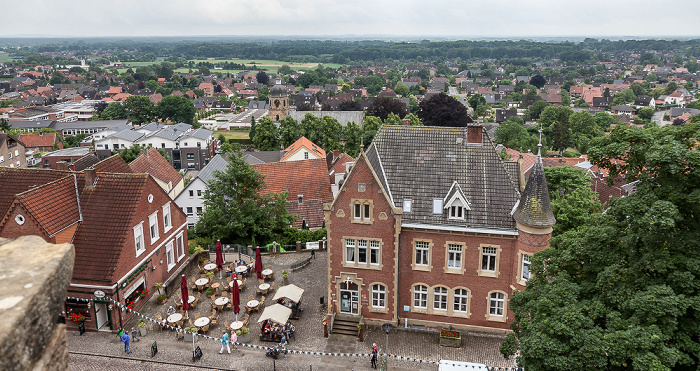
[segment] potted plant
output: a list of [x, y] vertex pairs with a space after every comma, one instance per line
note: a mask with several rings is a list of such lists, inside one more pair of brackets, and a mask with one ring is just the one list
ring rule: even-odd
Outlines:
[[215, 274], [211, 271], [208, 271], [206, 274], [207, 278], [211, 281], [214, 275]]
[[359, 337], [359, 341], [362, 342], [364, 341], [364, 330], [366, 326], [363, 322], [361, 322], [357, 324], [357, 327], [359, 331], [358, 335]]
[[71, 312], [73, 313], [69, 313], [67, 317], [68, 320], [78, 322], [84, 322], [86, 317], [82, 314], [78, 313]]
[[214, 289], [210, 287], [206, 289], [206, 295], [212, 297], [210, 296], [214, 295]]
[[284, 270], [282, 271], [283, 283], [285, 286], [289, 284], [288, 281], [288, 274], [286, 270]]
[[461, 347], [461, 333], [458, 331], [451, 328], [449, 329], [441, 329], [440, 336], [440, 343], [439, 341], [440, 346], [454, 347], [457, 348]]
[[190, 344], [193, 340], [193, 338], [194, 334], [199, 330], [195, 327], [186, 327], [183, 329], [184, 333], [184, 341], [186, 342], [190, 342]]
[[250, 331], [249, 333], [249, 328], [245, 327], [243, 327], [243, 328], [236, 331], [236, 334], [238, 338], [238, 342], [243, 343], [249, 343], [251, 340]]
[[145, 336], [147, 335], [146, 324], [145, 320], [142, 318], [138, 320], [138, 322], [139, 332], [141, 336]]

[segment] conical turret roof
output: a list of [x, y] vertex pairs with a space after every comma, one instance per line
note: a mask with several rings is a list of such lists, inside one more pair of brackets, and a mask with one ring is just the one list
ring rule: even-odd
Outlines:
[[[526, 185], [525, 189], [513, 214], [513, 216], [518, 223], [536, 227], [550, 227], [557, 223], [552, 211], [550, 201], [541, 155], [540, 149], [538, 149], [538, 155], [532, 171]], [[542, 146], [540, 141], [538, 148]]]

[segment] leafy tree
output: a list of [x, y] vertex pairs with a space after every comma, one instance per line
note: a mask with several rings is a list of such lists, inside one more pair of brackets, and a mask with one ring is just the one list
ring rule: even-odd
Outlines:
[[537, 74], [533, 76], [532, 76], [529, 82], [529, 84], [534, 86], [540, 89], [545, 85], [547, 81], [546, 80], [542, 75], [538, 74]]
[[367, 110], [367, 115], [379, 117], [382, 120], [386, 120], [389, 114], [393, 113], [397, 115], [402, 118], [408, 113], [406, 106], [404, 103], [397, 99], [392, 98], [388, 97], [381, 97], [373, 100], [370, 106]]
[[1, 120], [0, 118], [0, 131], [2, 131], [6, 133], [10, 131], [11, 129], [11, 127], [7, 119], [2, 118]]
[[353, 157], [357, 157], [359, 153], [360, 149], [360, 139], [362, 135], [362, 130], [359, 125], [353, 122], [349, 122], [343, 129], [343, 136], [345, 140], [344, 151], [349, 155]]
[[699, 229], [700, 201], [700, 158], [696, 152], [700, 123], [680, 127], [673, 126], [642, 128], [619, 125], [607, 136], [594, 140], [589, 154], [592, 161], [609, 171], [611, 180], [625, 173], [629, 180], [638, 180], [635, 195], [611, 200], [607, 213], [595, 215], [586, 225], [552, 238], [550, 248], [534, 255], [531, 268], [533, 274], [524, 291], [516, 292], [510, 302], [514, 315], [512, 330], [500, 348], [505, 356], [520, 350], [519, 365], [529, 369], [544, 370], [578, 369], [615, 370], [693, 370], [699, 367], [698, 350], [700, 346], [700, 312], [696, 309], [700, 296], [700, 280], [695, 279], [700, 261], [697, 234]]
[[559, 167], [546, 167], [545, 171], [550, 197], [552, 209], [557, 222], [553, 228], [553, 236], [559, 235], [567, 231], [575, 229], [581, 226], [588, 225], [594, 215], [602, 212], [602, 207], [596, 195], [590, 188], [590, 179], [583, 169], [569, 166], [561, 166]]
[[279, 150], [279, 133], [276, 126], [268, 116], [264, 116], [256, 126], [255, 135], [252, 139], [253, 142], [258, 149], [262, 151], [268, 151]]
[[637, 111], [637, 115], [641, 118], [646, 120], [650, 120], [655, 112], [655, 109], [652, 107], [644, 107]]
[[125, 100], [123, 104], [128, 120], [137, 125], [150, 122], [155, 118], [155, 106], [148, 96], [142, 96], [132, 95]]
[[146, 88], [155, 92], [159, 87], [159, 84], [154, 80], [149, 80], [145, 82], [145, 86]]
[[417, 115], [413, 114], [414, 113], [410, 113], [404, 117], [404, 120], [408, 120], [410, 125], [413, 126], [423, 126], [422, 122], [420, 120]]
[[250, 244], [255, 244], [256, 240], [261, 243], [271, 241], [271, 237], [282, 233], [285, 229], [296, 217], [288, 214], [286, 207], [287, 191], [277, 194], [264, 192], [265, 181], [263, 176], [254, 168], [246, 163], [238, 151], [229, 155], [229, 164], [224, 172], [216, 171], [215, 175], [204, 194], [204, 210], [197, 224], [196, 229], [206, 235], [228, 241]]
[[410, 92], [410, 90], [407, 85], [401, 82], [398, 82], [394, 87], [394, 91], [395, 93], [404, 97], [408, 96]]
[[84, 69], [78, 66], [73, 66], [75, 67], [71, 67], [69, 70], [70, 73], [76, 73], [81, 74], [87, 72]]
[[177, 123], [183, 122], [188, 124], [192, 124], [194, 119], [196, 109], [190, 100], [187, 98], [174, 95], [169, 95], [162, 98], [162, 99], [155, 108], [155, 110], [157, 117], [164, 121], [171, 121]]
[[678, 86], [676, 82], [672, 81], [670, 82], [669, 82], [666, 88], [666, 94], [670, 94], [674, 92], [678, 89]]
[[338, 149], [340, 149], [340, 137], [343, 132], [343, 128], [341, 124], [336, 119], [331, 116], [324, 116], [322, 120], [321, 125], [323, 129], [321, 135], [321, 139], [317, 143], [323, 148], [327, 151]]
[[525, 93], [522, 98], [522, 105], [526, 107], [528, 107], [537, 102], [543, 99], [542, 98], [542, 97], [538, 95], [537, 91], [534, 86], [529, 85], [532, 88], [527, 88]]
[[478, 94], [474, 94], [468, 97], [467, 101], [468, 105], [475, 110], [476, 110], [478, 106], [483, 105], [487, 105], [486, 100], [482, 95]]
[[539, 100], [535, 102], [528, 108], [529, 114], [530, 119], [534, 120], [538, 120], [543, 110], [549, 106], [549, 104], [545, 101], [543, 100]]
[[576, 101], [574, 105], [576, 107], [590, 107], [590, 106], [584, 99], [580, 99]]
[[366, 116], [362, 127], [365, 132], [370, 131], [378, 131], [382, 124], [382, 122], [378, 117], [372, 116]]
[[569, 116], [574, 112], [568, 107], [563, 107], [549, 106], [544, 109], [539, 119], [539, 123], [550, 128], [551, 132], [552, 148], [561, 152], [567, 148], [572, 144], [572, 139], [571, 132], [569, 128]]
[[522, 119], [515, 117], [511, 117], [496, 128], [495, 135], [496, 142], [517, 150], [521, 152], [528, 151], [526, 150], [532, 148], [533, 143], [531, 136], [524, 127]]
[[278, 74], [283, 75], [289, 75], [293, 73], [294, 72], [290, 67], [290, 66], [285, 64], [278, 68]]
[[89, 134], [78, 134], [74, 136], [65, 136], [63, 139], [63, 143], [65, 148], [73, 147], [77, 147], [88, 135]]
[[320, 145], [321, 139], [323, 134], [323, 130], [321, 119], [309, 113], [307, 113], [300, 123], [301, 135], [305, 137], [314, 143]]
[[400, 125], [402, 124], [402, 120], [401, 119], [398, 115], [391, 113], [390, 112], [386, 120], [384, 120], [384, 124], [389, 125]]
[[338, 106], [338, 110], [341, 111], [360, 111], [363, 109], [362, 108], [359, 102], [355, 101], [342, 101]]
[[141, 147], [137, 144], [133, 144], [130, 148], [125, 148], [119, 151], [120, 156], [124, 159], [125, 162], [129, 163], [133, 161], [140, 156], [141, 152]]
[[421, 101], [417, 115], [425, 126], [435, 126], [464, 127], [473, 121], [469, 116], [465, 106], [454, 98], [443, 93], [439, 93], [426, 100]]
[[289, 115], [283, 119], [280, 122], [279, 132], [280, 136], [280, 142], [282, 147], [286, 148], [297, 140], [301, 137], [301, 128], [299, 123]]
[[249, 131], [249, 137], [250, 139], [254, 138], [254, 137], [256, 133], [256, 121], [254, 115], [251, 115], [251, 125]]
[[127, 113], [123, 105], [119, 102], [112, 102], [103, 110], [100, 116], [100, 120], [121, 120], [127, 118]]

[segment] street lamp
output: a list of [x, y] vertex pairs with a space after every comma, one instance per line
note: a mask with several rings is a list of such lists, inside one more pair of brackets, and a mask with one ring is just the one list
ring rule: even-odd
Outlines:
[[384, 330], [386, 334], [386, 338], [385, 357], [385, 366], [387, 370], [388, 368], [388, 336], [389, 332], [395, 327], [390, 323], [386, 323], [381, 326], [382, 330]]

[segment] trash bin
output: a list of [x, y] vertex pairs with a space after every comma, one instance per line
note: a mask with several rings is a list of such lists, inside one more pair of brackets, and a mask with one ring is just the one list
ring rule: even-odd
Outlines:
[[325, 299], [323, 295], [321, 295], [320, 298], [319, 303], [320, 301], [320, 305], [324, 305], [324, 299]]

